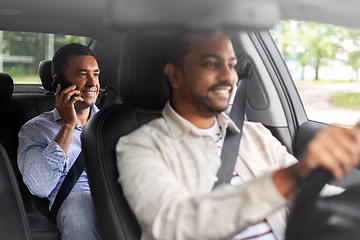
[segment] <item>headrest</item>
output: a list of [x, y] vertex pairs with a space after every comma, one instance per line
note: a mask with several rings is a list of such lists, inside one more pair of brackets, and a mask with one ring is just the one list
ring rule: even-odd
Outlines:
[[141, 107], [159, 108], [162, 109], [169, 98], [170, 94], [163, 69], [163, 64], [164, 44], [167, 38], [158, 36], [153, 36], [133, 33], [129, 33], [123, 45], [123, 49], [120, 60], [118, 79], [118, 87], [120, 97], [123, 103]]
[[52, 61], [50, 60], [44, 60], [39, 63], [38, 70], [39, 76], [41, 80], [43, 86], [45, 90], [52, 91], [54, 91], [55, 90], [51, 88], [51, 83], [53, 82], [52, 73], [51, 75]]
[[9, 75], [5, 73], [0, 73], [0, 80], [1, 84], [0, 93], [0, 99], [8, 99], [12, 96], [14, 87], [13, 80], [10, 75]]

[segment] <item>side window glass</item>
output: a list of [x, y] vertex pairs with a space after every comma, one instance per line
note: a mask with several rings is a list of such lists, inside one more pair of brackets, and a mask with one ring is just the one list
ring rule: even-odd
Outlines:
[[9, 74], [13, 79], [15, 84], [41, 84], [38, 74], [38, 64], [43, 60], [52, 59], [54, 53], [63, 45], [71, 43], [80, 43], [84, 45], [88, 45], [91, 39], [84, 37], [65, 35], [38, 33], [21, 32], [0, 31], [0, 71]]
[[332, 124], [344, 126], [351, 126], [360, 121], [360, 30], [325, 24], [310, 22], [288, 21], [281, 21], [270, 32], [282, 55], [287, 66], [301, 98], [308, 117], [311, 120]]

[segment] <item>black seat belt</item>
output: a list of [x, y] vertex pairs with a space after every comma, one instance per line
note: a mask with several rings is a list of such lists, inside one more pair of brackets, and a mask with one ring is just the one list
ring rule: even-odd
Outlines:
[[56, 226], [56, 218], [58, 211], [61, 206], [63, 202], [67, 197], [76, 183], [78, 179], [84, 170], [85, 168], [85, 160], [83, 152], [81, 151], [74, 163], [67, 174], [57, 194], [51, 209], [49, 213], [49, 220], [53, 222]]
[[238, 154], [242, 132], [243, 123], [244, 121], [246, 102], [248, 85], [250, 73], [250, 64], [247, 62], [244, 67], [244, 73], [242, 73], [246, 76], [239, 80], [238, 87], [229, 116], [237, 126], [241, 132], [239, 134], [232, 126], [228, 126], [226, 134], [223, 145], [221, 156], [222, 161], [221, 166], [217, 174], [218, 181], [214, 184], [214, 188], [218, 186], [223, 183], [230, 183]]
[[105, 95], [104, 100], [102, 105], [102, 109], [103, 108], [107, 106], [109, 106], [117, 102], [116, 101], [116, 100], [118, 92], [117, 89], [110, 87], [106, 87], [105, 90]]

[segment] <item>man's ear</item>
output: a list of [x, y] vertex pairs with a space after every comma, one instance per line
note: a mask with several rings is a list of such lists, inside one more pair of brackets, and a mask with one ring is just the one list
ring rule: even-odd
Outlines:
[[179, 72], [180, 69], [175, 66], [171, 63], [169, 63], [165, 65], [164, 70], [165, 74], [167, 77], [172, 87], [173, 88], [177, 89], [180, 85]]

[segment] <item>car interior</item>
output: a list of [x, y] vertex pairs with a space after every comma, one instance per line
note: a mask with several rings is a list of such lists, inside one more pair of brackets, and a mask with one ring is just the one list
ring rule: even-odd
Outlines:
[[[62, 1], [57, 2], [40, 0], [30, 2], [23, 0], [5, 0], [0, 7], [0, 31], [20, 31], [46, 33], [58, 33], [88, 37], [92, 39], [88, 46], [94, 51], [101, 70], [100, 79], [101, 89], [96, 105], [102, 110], [89, 120], [81, 138], [86, 159], [86, 166], [102, 239], [124, 239], [131, 240], [140, 239], [141, 233], [140, 226], [132, 213], [117, 181], [119, 175], [116, 168], [115, 145], [118, 139], [153, 119], [161, 117], [162, 108], [169, 97], [169, 92], [163, 71], [164, 43], [178, 30], [186, 28], [196, 28], [223, 27], [229, 31], [235, 51], [238, 56], [246, 56], [251, 65], [251, 74], [248, 89], [245, 112], [247, 121], [262, 122], [272, 133], [294, 156], [298, 157], [305, 152], [307, 144], [318, 131], [328, 125], [323, 123], [309, 120], [290, 74], [279, 51], [268, 30], [280, 19], [310, 20], [359, 28], [359, 17], [355, 9], [360, 9], [360, 4], [352, 1], [301, 1], [293, 0], [259, 1], [233, 0], [227, 5], [211, 0], [206, 8], [201, 1], [174, 1], [156, 0], [151, 4], [147, 1], [115, 0], [88, 1], [84, 0]], [[51, 110], [55, 107], [55, 96], [52, 87], [51, 60], [45, 60], [39, 63], [38, 72], [42, 84], [16, 84], [8, 73], [0, 73], [0, 195], [0, 233], [3, 239], [60, 239], [59, 231], [48, 219], [48, 200], [33, 196], [24, 184], [17, 166], [18, 131], [25, 122], [43, 112]], [[346, 188], [360, 185], [360, 171], [355, 169], [341, 181], [332, 183]], [[324, 184], [330, 181], [324, 173], [323, 179], [310, 180]], [[321, 232], [319, 226], [313, 239], [320, 239]], [[329, 229], [325, 225], [320, 227], [325, 233]], [[327, 219], [333, 215], [327, 213]], [[352, 235], [348, 239], [357, 239]]]

